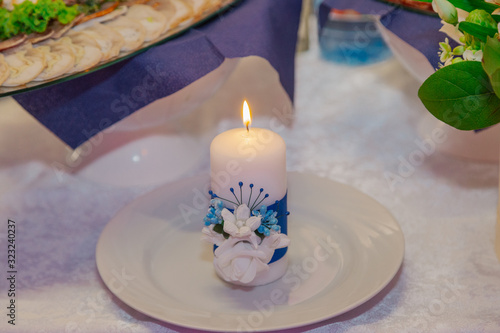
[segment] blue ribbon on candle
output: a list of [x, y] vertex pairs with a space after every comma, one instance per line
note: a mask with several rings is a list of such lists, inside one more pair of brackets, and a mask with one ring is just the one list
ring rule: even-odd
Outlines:
[[[267, 211], [272, 210], [278, 213], [276, 217], [278, 221], [276, 225], [280, 226], [281, 233], [287, 234], [287, 218], [288, 214], [287, 205], [287, 194], [280, 200], [271, 205], [267, 206]], [[285, 248], [276, 249], [271, 259], [268, 264], [270, 264], [282, 258], [286, 253], [289, 247], [283, 247]], [[229, 211], [234, 212], [234, 209], [227, 208]], [[218, 248], [214, 245], [214, 251]], [[216, 196], [212, 195], [212, 199]]]
[[[288, 214], [287, 207], [287, 193], [280, 201], [279, 201], [274, 204], [267, 207], [268, 211], [269, 210], [277, 211], [277, 218], [278, 222], [277, 224], [281, 229], [281, 233], [287, 234], [287, 218]], [[269, 264], [279, 260], [287, 253], [288, 247], [276, 249], [272, 258], [269, 263]]]

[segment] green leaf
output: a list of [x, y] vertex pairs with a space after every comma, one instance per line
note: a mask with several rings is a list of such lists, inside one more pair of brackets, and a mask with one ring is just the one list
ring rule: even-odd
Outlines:
[[494, 91], [497, 97], [499, 97], [500, 95], [500, 69], [497, 69], [497, 70], [490, 75], [489, 74], [491, 84]]
[[500, 8], [500, 6], [496, 5], [492, 3], [488, 3], [483, 0], [449, 0], [449, 2], [453, 4], [456, 7], [464, 10], [468, 12], [470, 12], [474, 10], [475, 9], [482, 9], [486, 11], [491, 14], [495, 9]]
[[463, 21], [461, 22], [460, 22], [458, 27], [460, 31], [464, 32], [476, 37], [481, 40], [481, 41], [486, 42], [488, 36], [493, 37], [494, 37], [498, 30], [492, 28], [484, 27], [480, 25], [468, 22]]
[[221, 234], [223, 233], [223, 225], [221, 224], [216, 224], [213, 229], [214, 232]]
[[484, 128], [500, 122], [500, 100], [496, 95], [490, 83], [489, 79], [480, 62], [470, 61], [463, 61], [458, 63], [450, 65], [440, 69], [430, 76], [423, 84], [418, 91], [418, 95], [424, 105], [435, 117], [448, 124], [458, 129], [465, 130], [472, 130]]
[[486, 44], [483, 49], [483, 59], [482, 61], [484, 69], [488, 75], [492, 75], [494, 72], [500, 68], [500, 42], [495, 38], [487, 38]]
[[218, 224], [214, 225], [213, 231], [223, 235], [225, 239], [228, 239], [230, 235], [223, 230], [223, 222], [222, 224]]
[[483, 49], [483, 58], [482, 62], [483, 68], [489, 77], [493, 89], [497, 96], [500, 97], [500, 41], [495, 38], [488, 38], [486, 43]]
[[266, 236], [262, 233], [261, 233], [257, 230], [256, 229], [255, 233], [257, 236], [261, 238], [262, 241], [265, 237]]

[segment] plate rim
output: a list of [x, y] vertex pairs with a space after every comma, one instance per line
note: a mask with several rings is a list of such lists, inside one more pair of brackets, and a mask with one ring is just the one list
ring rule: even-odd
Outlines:
[[[340, 316], [364, 304], [381, 292], [390, 284], [398, 274], [402, 267], [404, 259], [406, 243], [404, 235], [400, 225], [391, 212], [383, 205], [378, 201], [369, 195], [347, 184], [341, 183], [326, 177], [322, 177], [312, 173], [294, 172], [287, 172], [288, 177], [296, 175], [307, 177], [311, 177], [335, 183], [335, 185], [350, 189], [358, 194], [368, 198], [379, 206], [393, 221], [397, 229], [401, 244], [401, 248], [395, 265], [387, 274], [384, 281], [378, 288], [374, 288], [372, 291], [343, 309], [333, 313], [315, 318], [305, 322], [299, 322], [288, 325], [278, 325], [272, 324], [262, 327], [251, 328], [253, 332], [265, 332], [309, 326]], [[172, 186], [189, 180], [208, 179], [210, 175], [202, 173], [188, 178], [184, 178], [161, 186], [136, 198], [131, 202], [119, 210], [108, 222], [101, 232], [96, 247], [96, 264], [100, 279], [101, 279], [111, 293], [130, 308], [158, 321], [181, 328], [186, 328], [214, 332], [234, 332], [237, 330], [218, 327], [207, 327], [200, 325], [182, 322], [175, 319], [167, 319], [151, 314], [130, 302], [114, 292], [103, 277], [102, 269], [104, 269], [99, 263], [99, 250], [105, 237], [105, 232], [109, 225], [119, 223], [115, 222], [122, 214], [136, 205], [149, 196], [153, 196], [157, 193], [163, 191], [165, 187]]]

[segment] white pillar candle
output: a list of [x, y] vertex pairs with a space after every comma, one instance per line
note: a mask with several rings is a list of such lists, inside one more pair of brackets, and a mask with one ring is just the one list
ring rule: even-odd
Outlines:
[[[243, 116], [246, 128], [228, 130], [215, 137], [210, 146], [211, 174], [211, 190], [223, 203], [226, 208], [235, 210], [233, 214], [224, 208], [216, 213], [214, 205], [210, 209], [205, 221], [204, 235], [209, 241], [218, 246], [214, 253], [214, 264], [217, 274], [224, 280], [231, 283], [252, 286], [267, 284], [280, 278], [286, 271], [289, 262], [286, 254], [273, 260], [275, 249], [281, 249], [288, 246], [289, 240], [285, 234], [260, 224], [264, 221], [261, 215], [249, 216], [251, 209], [259, 209], [262, 205], [269, 206], [283, 199], [287, 192], [286, 155], [286, 146], [284, 140], [271, 130], [249, 127], [251, 120], [249, 108], [245, 100]], [[214, 220], [217, 214], [223, 217], [223, 229], [226, 234], [226, 240], [215, 228]], [[253, 232], [259, 227], [266, 228], [259, 232], [267, 234], [263, 239]], [[282, 216], [277, 219], [284, 219], [284, 228], [286, 228], [286, 216]], [[266, 237], [272, 237], [272, 241], [266, 242]], [[263, 253], [267, 253], [265, 259], [261, 258]], [[261, 216], [256, 224], [256, 216]], [[249, 253], [256, 253], [255, 257]]]
[[[226, 131], [215, 137], [211, 144], [210, 150], [211, 172], [211, 189], [217, 196], [234, 201], [235, 199], [229, 188], [233, 188], [237, 197], [240, 198], [239, 182], [243, 182], [242, 194], [243, 202], [248, 204], [250, 192], [249, 184], [254, 184], [250, 206], [259, 194], [260, 188], [264, 189], [261, 198], [266, 194], [270, 194], [260, 205], [272, 205], [276, 200], [280, 200], [285, 196], [287, 189], [286, 160], [286, 146], [284, 141], [279, 135], [272, 131], [260, 128], [240, 128]], [[224, 202], [227, 208], [233, 208], [229, 203]]]

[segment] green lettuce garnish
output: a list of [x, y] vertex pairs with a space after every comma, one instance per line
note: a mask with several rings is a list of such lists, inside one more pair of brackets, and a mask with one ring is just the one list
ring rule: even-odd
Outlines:
[[14, 8], [11, 12], [4, 8], [0, 8], [0, 40], [8, 39], [22, 33], [28, 34], [36, 32], [41, 33], [45, 32], [51, 20], [56, 19], [62, 24], [68, 24], [79, 14], [78, 5], [68, 6], [61, 0], [37, 0], [39, 1], [35, 4], [30, 1], [25, 1], [18, 5], [14, 5]]

